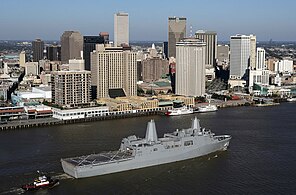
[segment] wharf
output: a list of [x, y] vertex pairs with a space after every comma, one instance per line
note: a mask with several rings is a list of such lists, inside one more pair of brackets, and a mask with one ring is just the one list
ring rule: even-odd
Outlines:
[[[146, 112], [130, 113], [113, 115], [103, 116], [85, 118], [75, 119], [65, 120], [61, 120], [54, 118], [44, 118], [36, 119], [22, 120], [18, 120], [8, 121], [7, 124], [0, 124], [0, 131], [8, 130], [21, 129], [46, 126], [61, 125], [79, 123], [107, 120], [117, 119], [128, 118], [145, 116], [152, 115], [164, 115], [165, 111], [144, 111]], [[234, 101], [230, 101], [224, 102], [225, 101], [217, 102], [212, 102], [211, 104], [218, 106], [220, 108], [229, 107], [233, 107], [251, 105], [251, 103], [245, 100], [232, 100]], [[200, 104], [195, 105], [200, 106], [204, 104], [204, 103]]]
[[31, 119], [25, 120], [16, 120], [8, 121], [7, 124], [0, 124], [0, 131], [8, 130], [21, 129], [37, 127], [50, 126], [57, 125], [61, 125], [79, 123], [90, 122], [95, 121], [108, 120], [126, 118], [137, 117], [151, 115], [155, 115], [159, 114], [159, 111], [151, 111], [147, 112], [131, 113], [126, 114], [114, 115], [102, 116], [86, 118], [74, 119], [66, 120], [62, 120], [50, 117], [50, 118]]

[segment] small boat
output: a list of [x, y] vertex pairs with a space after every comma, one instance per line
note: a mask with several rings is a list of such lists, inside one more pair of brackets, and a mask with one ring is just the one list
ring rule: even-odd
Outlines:
[[192, 108], [188, 108], [187, 106], [182, 106], [184, 107], [177, 108], [173, 108], [169, 110], [165, 113], [165, 115], [170, 116], [176, 116], [181, 115], [190, 114], [194, 113]]
[[296, 97], [292, 97], [294, 98], [287, 98], [287, 101], [290, 102], [296, 102]]
[[51, 188], [54, 187], [59, 184], [59, 180], [57, 179], [53, 179], [49, 176], [43, 175], [35, 179], [34, 182], [27, 184], [23, 185], [22, 188], [24, 190], [29, 191], [41, 189], [47, 188]]
[[200, 106], [195, 109], [194, 112], [202, 113], [207, 112], [214, 112], [218, 110], [217, 106], [215, 105], [209, 105], [211, 104], [204, 106]]

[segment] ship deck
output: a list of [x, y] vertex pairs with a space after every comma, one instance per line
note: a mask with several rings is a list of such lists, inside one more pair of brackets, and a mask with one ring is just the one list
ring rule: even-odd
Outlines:
[[109, 151], [111, 152], [105, 152], [97, 154], [93, 154], [85, 156], [75, 157], [72, 158], [62, 159], [64, 161], [75, 166], [83, 166], [94, 165], [105, 164], [115, 162], [128, 160], [133, 158], [131, 152]]

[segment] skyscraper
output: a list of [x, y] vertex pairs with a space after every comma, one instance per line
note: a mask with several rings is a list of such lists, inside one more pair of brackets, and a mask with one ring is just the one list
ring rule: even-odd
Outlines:
[[221, 65], [226, 64], [226, 66], [229, 62], [229, 46], [227, 45], [218, 45], [217, 48], [217, 55], [218, 65]]
[[41, 61], [44, 57], [44, 42], [40, 39], [36, 39], [36, 40], [32, 42], [33, 59], [34, 62], [39, 62], [40, 59]]
[[264, 70], [266, 69], [265, 62], [265, 52], [264, 48], [257, 48], [256, 63], [256, 70]]
[[[26, 60], [26, 52], [25, 51], [21, 51], [21, 53], [19, 55], [19, 61], [20, 67], [24, 67]], [[0, 64], [1, 66], [1, 62]]]
[[163, 54], [163, 58], [168, 59], [169, 59], [168, 54], [168, 42], [166, 41], [164, 42], [163, 43], [162, 50]]
[[85, 61], [85, 70], [91, 70], [91, 63], [90, 56], [92, 51], [96, 50], [96, 44], [104, 44], [105, 42], [104, 37], [100, 36], [84, 36], [83, 39], [84, 40], [83, 45], [83, 57]]
[[180, 95], [191, 96], [202, 96], [205, 92], [205, 62], [206, 44], [197, 39], [193, 38], [188, 38], [176, 44], [176, 94]]
[[123, 13], [122, 12], [114, 14], [114, 46], [121, 46], [122, 44], [125, 45], [129, 45], [129, 17], [128, 13]]
[[159, 79], [164, 75], [168, 74], [169, 72], [169, 65], [167, 60], [161, 58], [155, 57], [151, 58], [148, 58], [142, 61], [143, 80], [145, 82], [150, 82], [155, 81]]
[[77, 31], [65, 31], [61, 37], [61, 57], [62, 63], [69, 63], [69, 60], [72, 59], [81, 59], [81, 51], [83, 51], [83, 38], [81, 34]]
[[46, 47], [46, 51], [47, 59], [51, 61], [61, 61], [61, 46], [57, 45], [51, 45]]
[[104, 41], [104, 44], [109, 44], [109, 33], [107, 32], [101, 32], [100, 31], [99, 36], [103, 37]]
[[199, 30], [201, 31], [197, 31], [195, 35], [196, 37], [197, 38], [201, 40], [206, 43], [206, 66], [213, 67], [216, 65], [217, 51], [217, 33], [212, 31], [207, 31]]
[[52, 103], [55, 104], [62, 106], [68, 105], [69, 106], [76, 106], [88, 104], [90, 103], [91, 87], [90, 82], [91, 84], [91, 72], [89, 71], [53, 71], [51, 74], [51, 79], [52, 99]]
[[230, 45], [230, 78], [233, 79], [239, 79], [243, 78], [250, 63], [250, 36], [242, 35], [238, 35], [234, 36], [231, 36]]
[[251, 69], [255, 69], [256, 67], [256, 36], [254, 35], [250, 35], [250, 65]]
[[103, 45], [97, 45], [97, 50], [91, 53], [91, 62], [92, 66], [91, 70], [92, 76], [92, 88], [97, 91], [96, 98], [102, 98], [111, 97], [111, 90], [119, 90], [124, 91], [125, 95], [130, 96], [137, 96], [137, 83], [136, 85], [137, 77], [137, 64], [136, 53], [130, 51], [130, 48], [118, 47], [106, 47]]
[[176, 57], [176, 43], [182, 40], [186, 35], [186, 18], [182, 17], [169, 17], [168, 20], [168, 58], [171, 57]]

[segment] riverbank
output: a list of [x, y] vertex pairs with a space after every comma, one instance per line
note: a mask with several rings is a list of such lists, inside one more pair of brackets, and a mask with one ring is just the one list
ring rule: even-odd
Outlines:
[[[30, 128], [37, 127], [49, 126], [60, 125], [64, 125], [78, 123], [82, 123], [96, 121], [108, 120], [117, 119], [128, 118], [145, 116], [152, 115], [163, 115], [164, 111], [147, 111], [145, 112], [129, 113], [113, 115], [103, 116], [93, 117], [74, 119], [65, 120], [61, 120], [54, 118], [44, 118], [36, 119], [22, 120], [8, 121], [7, 124], [1, 124], [0, 127], [0, 131], [11, 130]], [[234, 107], [243, 106], [248, 106], [252, 105], [252, 103], [246, 100], [232, 100], [226, 102], [222, 101], [218, 102], [212, 102], [211, 104], [215, 105], [220, 108]], [[199, 104], [196, 104], [196, 106], [200, 106], [205, 104], [203, 103]]]
[[130, 113], [122, 114], [118, 115], [114, 115], [102, 116], [86, 118], [74, 119], [65, 120], [61, 120], [53, 118], [45, 118], [37, 119], [21, 120], [9, 121], [5, 124], [0, 125], [0, 129], [1, 131], [18, 129], [22, 129], [29, 128], [46, 126], [61, 125], [71, 124], [78, 123], [82, 123], [96, 121], [108, 120], [117, 119], [128, 118], [146, 116], [151, 115], [155, 115], [159, 114], [159, 111], [146, 111], [148, 112]]

